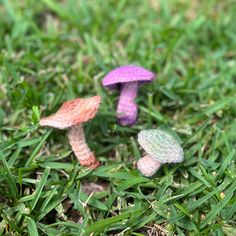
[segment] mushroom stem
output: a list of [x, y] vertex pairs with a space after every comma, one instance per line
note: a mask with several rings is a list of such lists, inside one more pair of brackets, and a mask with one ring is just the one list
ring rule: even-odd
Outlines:
[[82, 124], [78, 124], [80, 125], [75, 125], [69, 128], [68, 136], [70, 144], [81, 165], [82, 166], [91, 167], [89, 168], [94, 169], [100, 165], [99, 161], [97, 160], [93, 152], [92, 153], [86, 142], [83, 126]]
[[160, 168], [161, 164], [161, 163], [153, 159], [151, 156], [147, 155], [143, 157], [138, 160], [137, 165], [138, 168], [142, 174], [143, 175], [147, 177], [150, 177], [155, 174], [158, 169]]
[[128, 82], [130, 83], [125, 83], [121, 85], [120, 96], [118, 103], [117, 109], [117, 113], [118, 113], [117, 117], [119, 124], [126, 126], [127, 125], [131, 125], [135, 123], [137, 116], [137, 110], [138, 110], [137, 106], [135, 102], [135, 99], [137, 95], [138, 89], [138, 82]]

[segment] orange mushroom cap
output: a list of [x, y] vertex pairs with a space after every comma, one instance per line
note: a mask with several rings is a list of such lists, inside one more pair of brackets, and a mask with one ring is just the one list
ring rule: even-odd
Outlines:
[[101, 97], [99, 96], [93, 96], [95, 97], [87, 98], [79, 98], [64, 102], [57, 112], [47, 117], [43, 118], [39, 122], [41, 126], [48, 126], [60, 129], [65, 129], [70, 127], [87, 121], [95, 117], [96, 114], [101, 102]]

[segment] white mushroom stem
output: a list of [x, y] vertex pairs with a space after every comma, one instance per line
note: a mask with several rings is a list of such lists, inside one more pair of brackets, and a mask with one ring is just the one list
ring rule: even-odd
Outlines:
[[155, 174], [158, 169], [159, 169], [161, 165], [162, 164], [151, 157], [152, 156], [147, 155], [143, 157], [138, 160], [137, 165], [138, 168], [142, 174], [143, 175], [147, 177], [150, 177]]
[[92, 168], [92, 169], [96, 168], [99, 164], [99, 163], [93, 153], [88, 146], [86, 140], [84, 133], [83, 125], [81, 124], [77, 125], [76, 125], [69, 128], [68, 136], [71, 147], [79, 161], [82, 166], [86, 166]]

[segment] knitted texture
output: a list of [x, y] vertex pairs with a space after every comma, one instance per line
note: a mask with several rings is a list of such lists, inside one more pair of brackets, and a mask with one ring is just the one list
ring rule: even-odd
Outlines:
[[155, 174], [158, 169], [159, 169], [161, 165], [162, 164], [157, 161], [156, 161], [148, 155], [145, 156], [138, 160], [137, 165], [138, 168], [142, 174], [143, 175], [149, 177], [150, 177]]
[[57, 112], [47, 117], [40, 120], [40, 125], [43, 126], [49, 126], [60, 129], [65, 129], [77, 124], [79, 124], [87, 121], [95, 117], [96, 114], [101, 102], [101, 97], [99, 96], [95, 96], [93, 97], [84, 99], [80, 98], [75, 99], [65, 102]]
[[99, 163], [96, 159], [94, 155], [91, 151], [87, 145], [86, 140], [84, 133], [84, 130], [82, 125], [77, 125], [70, 128], [69, 129], [68, 136], [70, 144], [81, 165], [84, 166], [86, 166], [95, 169], [98, 165], [99, 167]]
[[102, 82], [103, 86], [107, 87], [114, 88], [114, 86], [120, 83], [135, 82], [147, 82], [151, 81], [155, 78], [155, 74], [150, 71], [143, 68], [143, 67], [132, 65], [128, 65], [126, 66], [122, 66], [115, 69], [108, 73], [104, 78]]
[[145, 130], [140, 132], [138, 136], [138, 140], [140, 144], [147, 153], [155, 160], [161, 163], [178, 163], [183, 161], [183, 150], [179, 143], [169, 134], [161, 130]]
[[124, 125], [130, 125], [134, 124], [137, 118], [138, 109], [136, 104], [135, 103], [135, 99], [137, 95], [138, 86], [138, 82], [129, 82], [131, 83], [126, 83], [122, 85], [120, 93], [120, 97], [117, 108], [117, 117], [119, 124]]
[[133, 65], [129, 65], [127, 66], [122, 66], [115, 69], [110, 72], [106, 75], [102, 81], [103, 86], [107, 87], [111, 89], [116, 88], [120, 88], [121, 90], [120, 98], [118, 103], [117, 110], [118, 115], [117, 116], [119, 125], [131, 125], [135, 123], [137, 118], [138, 111], [138, 107], [135, 103], [135, 99], [137, 95], [139, 85], [142, 83], [151, 81], [155, 78], [155, 74], [141, 67]]
[[90, 98], [84, 99], [79, 98], [75, 99], [65, 102], [57, 112], [48, 117], [40, 119], [40, 126], [50, 126], [55, 128], [64, 129], [69, 128], [68, 136], [72, 149], [80, 162], [81, 165], [89, 167], [94, 170], [99, 164], [94, 155], [90, 150], [87, 145], [83, 129], [82, 123], [94, 118], [100, 105], [101, 101], [101, 96], [95, 96]]

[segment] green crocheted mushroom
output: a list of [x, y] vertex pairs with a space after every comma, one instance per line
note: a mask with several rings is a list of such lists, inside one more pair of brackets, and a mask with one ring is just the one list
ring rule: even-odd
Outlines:
[[184, 158], [183, 150], [178, 142], [173, 136], [166, 132], [161, 130], [155, 129], [150, 130], [146, 130], [142, 131], [138, 134], [138, 141], [142, 147], [147, 153], [147, 155], [141, 158], [137, 163], [138, 168], [143, 175], [149, 177], [155, 174], [158, 169], [160, 168], [161, 164], [170, 163], [177, 163], [182, 162]]

